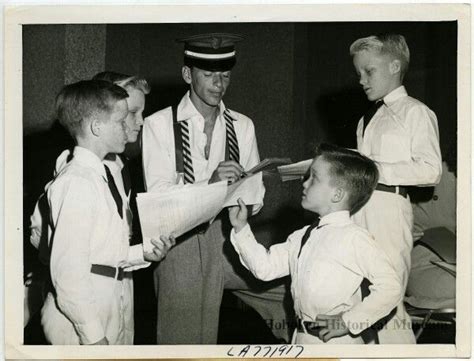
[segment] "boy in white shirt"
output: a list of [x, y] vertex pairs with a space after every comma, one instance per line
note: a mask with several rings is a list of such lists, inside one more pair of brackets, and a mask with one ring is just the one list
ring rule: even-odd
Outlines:
[[126, 203], [122, 198], [109, 169], [102, 161], [108, 153], [123, 153], [126, 143], [125, 122], [128, 112], [126, 99], [128, 95], [124, 89], [107, 81], [93, 80], [76, 83], [63, 87], [56, 100], [56, 108], [59, 121], [70, 133], [76, 141], [72, 160], [61, 169], [47, 191], [52, 230], [50, 241], [51, 254], [50, 265], [52, 288], [48, 295], [42, 310], [42, 324], [46, 338], [51, 344], [78, 345], [133, 344], [133, 289], [131, 271], [150, 265], [147, 261], [160, 261], [174, 243], [174, 238], [163, 237], [158, 241], [154, 241], [155, 247], [152, 254], [144, 254], [142, 245], [129, 246], [129, 220], [126, 216]]
[[[319, 215], [316, 222], [291, 234], [285, 243], [274, 245], [268, 250], [257, 242], [247, 222], [247, 208], [240, 199], [239, 206], [229, 208], [229, 218], [234, 228], [231, 232], [231, 241], [240, 257], [241, 262], [258, 278], [267, 281], [291, 274], [292, 282], [291, 288], [297, 320], [297, 328], [292, 339], [292, 343], [337, 343], [360, 344], [364, 343], [359, 333], [390, 312], [402, 298], [401, 281], [386, 256], [368, 232], [351, 221], [350, 214], [363, 206], [370, 196], [377, 183], [378, 173], [375, 164], [367, 158], [353, 151], [322, 143], [318, 148], [310, 170], [310, 175], [303, 185], [302, 207]], [[361, 300], [360, 286], [364, 277], [372, 283], [370, 295]]]
[[[411, 264], [410, 256], [413, 245], [412, 229], [413, 225], [413, 212], [407, 192], [407, 186], [433, 186], [439, 182], [442, 168], [438, 129], [436, 115], [423, 103], [409, 96], [403, 84], [403, 78], [408, 69], [410, 53], [403, 35], [388, 34], [357, 39], [350, 47], [350, 51], [356, 71], [360, 78], [360, 83], [369, 100], [376, 102], [359, 122], [357, 129], [357, 147], [358, 151], [376, 162], [379, 173], [379, 183], [367, 205], [354, 215], [354, 222], [369, 230], [387, 254], [403, 282], [403, 288], [405, 291]], [[380, 324], [378, 337], [380, 344], [411, 344], [416, 342], [411, 326], [410, 319], [401, 301], [395, 311]]]

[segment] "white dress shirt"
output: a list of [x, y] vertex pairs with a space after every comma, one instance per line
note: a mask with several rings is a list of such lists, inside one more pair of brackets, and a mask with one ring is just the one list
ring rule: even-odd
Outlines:
[[[46, 239], [50, 242], [52, 231], [50, 221], [47, 227], [43, 227], [44, 220], [39, 207], [41, 197], [45, 196], [50, 186], [53, 182], [55, 177], [60, 173], [72, 158], [70, 150], [66, 149], [60, 154], [56, 160], [53, 180], [48, 183], [45, 187], [45, 193], [41, 195], [35, 206], [34, 212], [30, 218], [30, 242], [38, 250], [42, 236], [42, 232], [47, 231]], [[123, 181], [122, 172], [124, 165], [120, 157], [117, 155], [108, 159], [103, 159], [103, 165], [108, 165], [124, 204], [124, 213], [127, 218], [126, 226], [128, 227], [129, 238], [132, 236], [132, 221], [133, 215], [130, 206], [130, 200], [131, 192], [126, 194]], [[125, 270], [131, 271], [146, 267], [151, 263], [143, 261], [143, 255], [140, 249], [141, 245], [135, 245], [132, 252], [133, 254], [132, 263], [135, 265], [129, 265]]]
[[[151, 115], [145, 120], [143, 130], [143, 162], [146, 187], [148, 192], [155, 192], [182, 186], [183, 182], [182, 175], [178, 174], [176, 170], [175, 147], [172, 113], [171, 106]], [[188, 120], [190, 139], [190, 147], [195, 179], [195, 183], [207, 183], [220, 162], [225, 159], [226, 135], [226, 124], [223, 114], [225, 107], [222, 101], [219, 106], [219, 114], [215, 122], [208, 160], [205, 156], [205, 146], [207, 142], [207, 137], [204, 131], [205, 120], [195, 107], [191, 100], [188, 92], [181, 100], [177, 109], [178, 121]], [[259, 163], [259, 156], [254, 126], [251, 120], [246, 116], [234, 111], [230, 111], [231, 116], [236, 120], [233, 122], [238, 142], [240, 155], [240, 163], [244, 169], [249, 169]], [[261, 182], [261, 193], [262, 205], [265, 189]]]
[[[234, 228], [231, 232], [231, 241], [240, 257], [241, 263], [258, 278], [267, 281], [291, 274], [292, 283], [291, 288], [296, 315], [303, 320], [314, 321], [318, 314], [336, 315], [342, 312], [344, 321], [352, 334], [356, 335], [389, 313], [402, 300], [402, 289], [401, 282], [386, 256], [366, 230], [354, 224], [351, 220], [348, 211], [339, 211], [322, 217], [318, 228], [313, 230], [299, 257], [298, 256], [302, 239], [307, 227], [302, 228], [289, 236], [286, 242], [274, 245], [268, 250], [256, 241], [248, 225], [236, 234]], [[361, 302], [359, 288], [364, 277], [371, 281], [370, 294]]]
[[[55, 303], [50, 295], [43, 309], [43, 323], [46, 335], [52, 343], [76, 343], [72, 334], [68, 340], [68, 329], [65, 317], [71, 322], [79, 342], [83, 344], [90, 344], [107, 337], [110, 343], [132, 342], [131, 338], [123, 338], [123, 334], [133, 328], [133, 298], [131, 278], [118, 281], [113, 278], [92, 274], [90, 265], [95, 264], [117, 267], [121, 266], [130, 271], [150, 264], [143, 261], [143, 245], [129, 246], [129, 227], [127, 217], [121, 218], [118, 213], [116, 204], [109, 188], [103, 162], [94, 154], [85, 148], [75, 147], [72, 160], [64, 166], [46, 191], [51, 213], [52, 239], [50, 266], [52, 283], [56, 292]], [[126, 208], [125, 201], [122, 206]]]
[[409, 96], [404, 87], [400, 86], [383, 98], [384, 105], [380, 107], [368, 125], [363, 136], [363, 117], [359, 122], [357, 130], [357, 147], [359, 151], [377, 163], [380, 176], [379, 182], [388, 185], [396, 185], [430, 186], [438, 183], [441, 175], [441, 155], [440, 151], [438, 127], [436, 115], [423, 103]]

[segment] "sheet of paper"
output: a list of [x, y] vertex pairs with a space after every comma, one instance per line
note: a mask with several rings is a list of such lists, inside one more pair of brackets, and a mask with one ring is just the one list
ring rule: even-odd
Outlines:
[[137, 203], [143, 238], [144, 250], [150, 253], [153, 247], [151, 243], [150, 238], [159, 239], [160, 235], [168, 236], [172, 233], [177, 237], [183, 234], [197, 226], [214, 218], [221, 210], [227, 194], [227, 185], [226, 180], [218, 183], [187, 186], [164, 193], [141, 193], [137, 195]]
[[294, 180], [298, 180], [302, 178], [310, 167], [313, 159], [304, 160], [293, 164], [284, 165], [277, 167], [278, 172], [283, 182]]
[[252, 168], [246, 171], [249, 174], [255, 174], [262, 171], [268, 172], [275, 171], [275, 170], [278, 166], [291, 163], [291, 159], [289, 158], [266, 158], [258, 164]]
[[228, 186], [226, 198], [225, 198], [223, 207], [227, 207], [237, 205], [237, 199], [240, 198], [243, 200], [246, 205], [250, 205], [262, 203], [261, 193], [262, 194], [261, 188], [263, 187], [262, 182], [262, 174], [261, 172], [248, 176]]

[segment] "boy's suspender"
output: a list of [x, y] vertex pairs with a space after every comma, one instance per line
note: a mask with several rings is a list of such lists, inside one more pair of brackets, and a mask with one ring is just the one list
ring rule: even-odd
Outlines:
[[[187, 147], [184, 151], [190, 154], [190, 145], [185, 143], [183, 146], [183, 129], [182, 122], [178, 122], [177, 109], [177, 105], [173, 105], [172, 108], [173, 126], [175, 149], [176, 172], [184, 174], [184, 183], [194, 183], [194, 175], [191, 156], [189, 158], [183, 156], [183, 151], [183, 147]], [[226, 137], [225, 160], [234, 160], [238, 162], [240, 161], [239, 147], [233, 123], [235, 120], [230, 114], [227, 108], [224, 113], [224, 117], [226, 121]]]
[[224, 118], [226, 122], [226, 139], [225, 156], [225, 160], [233, 160], [240, 164], [240, 158], [238, 142], [236, 135], [235, 130], [233, 123], [235, 120], [230, 114], [229, 110], [225, 108], [224, 114]]
[[183, 149], [181, 133], [181, 128], [177, 120], [177, 105], [172, 105], [173, 126], [175, 146], [176, 171], [176, 172], [180, 173], [184, 173], [183, 158]]

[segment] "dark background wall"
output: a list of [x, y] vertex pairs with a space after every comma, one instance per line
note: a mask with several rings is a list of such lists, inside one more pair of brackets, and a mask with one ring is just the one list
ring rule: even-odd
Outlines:
[[410, 95], [426, 103], [437, 114], [441, 137], [441, 147], [445, 151], [450, 140], [456, 137], [456, 128], [457, 116], [456, 107], [457, 45], [456, 41], [457, 27], [455, 22], [436, 23], [418, 22], [399, 22], [383, 23], [373, 22], [369, 23], [322, 23], [305, 25], [308, 38], [308, 80], [310, 84], [307, 99], [310, 103], [306, 107], [308, 120], [316, 132], [320, 128], [329, 139], [342, 145], [355, 146], [355, 130], [359, 116], [365, 112], [369, 104], [359, 86], [357, 78], [352, 66], [352, 59], [347, 55], [350, 44], [356, 39], [371, 34], [387, 32], [399, 33], [405, 36], [411, 52], [410, 66], [404, 82]]
[[[344, 146], [355, 147], [355, 128], [359, 119], [369, 105], [358, 83], [349, 54], [349, 46], [357, 38], [380, 32], [397, 32], [405, 35], [411, 51], [411, 65], [404, 82], [410, 94], [424, 102], [438, 114], [442, 151], [446, 150], [448, 144], [456, 139], [457, 22], [396, 22], [334, 23], [244, 23], [222, 24], [62, 25], [29, 25], [23, 27], [23, 50], [24, 205], [25, 231], [35, 201], [45, 183], [51, 178], [55, 157], [72, 141], [54, 121], [53, 110], [54, 97], [63, 84], [90, 77], [99, 71], [110, 70], [144, 76], [152, 86], [152, 93], [147, 96], [145, 115], [177, 102], [187, 89], [179, 74], [182, 63], [182, 45], [175, 42], [176, 38], [203, 32], [238, 32], [246, 38], [238, 46], [238, 62], [232, 74], [231, 85], [224, 100], [227, 106], [249, 116], [255, 124], [261, 157], [290, 157], [295, 161], [310, 157], [316, 143], [323, 141], [330, 141]], [[277, 179], [267, 178], [266, 207], [254, 221], [264, 243], [283, 241], [288, 233], [308, 221], [299, 207], [301, 185], [296, 182], [281, 184]]]

